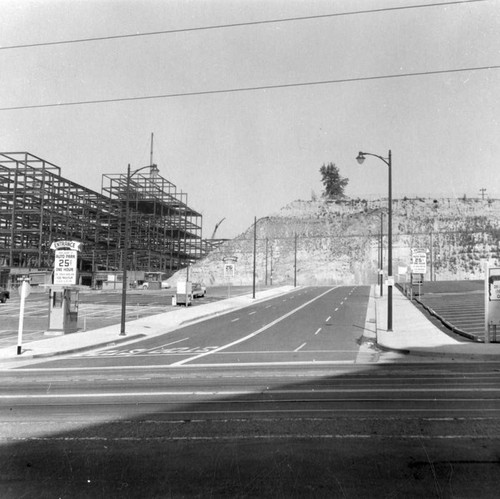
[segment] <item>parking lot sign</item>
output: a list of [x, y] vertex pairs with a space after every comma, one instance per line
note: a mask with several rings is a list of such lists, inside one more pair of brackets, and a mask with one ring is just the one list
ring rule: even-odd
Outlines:
[[485, 267], [485, 286], [484, 290], [485, 300], [485, 341], [489, 342], [491, 332], [493, 331], [496, 338], [497, 330], [500, 330], [500, 268], [490, 267], [486, 262]]
[[73, 285], [77, 283], [77, 250], [55, 250], [54, 273], [54, 285]]
[[427, 254], [426, 250], [418, 249], [412, 249], [411, 258], [411, 272], [414, 274], [426, 274], [427, 268], [426, 269], [427, 263]]

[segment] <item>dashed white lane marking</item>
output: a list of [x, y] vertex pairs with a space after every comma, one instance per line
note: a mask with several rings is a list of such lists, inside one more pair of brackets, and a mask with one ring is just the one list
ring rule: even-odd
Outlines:
[[256, 313], [256, 311], [251, 311], [253, 312], [249, 312], [248, 315], [252, 315]]
[[313, 334], [317, 335], [322, 329], [323, 328], [318, 328], [318, 330]]
[[171, 364], [171, 366], [180, 366], [198, 359], [207, 355], [213, 354], [231, 347], [254, 337], [268, 329], [302, 309], [306, 307], [315, 301], [323, 297], [323, 296], [337, 288], [339, 286], [335, 286], [299, 306], [268, 324], [246, 336], [222, 346], [212, 351], [190, 357], [178, 362]]
[[231, 321], [231, 322], [235, 322], [240, 320], [240, 318], [236, 318], [232, 320]]
[[330, 321], [331, 317], [332, 316], [328, 316], [328, 317], [325, 322], [326, 322]]
[[337, 312], [339, 309], [339, 307], [338, 307], [333, 311]]
[[297, 352], [303, 348], [307, 343], [306, 342], [304, 343], [294, 350], [294, 352]]

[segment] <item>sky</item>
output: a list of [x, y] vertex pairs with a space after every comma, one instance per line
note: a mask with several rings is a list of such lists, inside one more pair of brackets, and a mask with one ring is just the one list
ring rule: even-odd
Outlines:
[[[163, 176], [188, 195], [188, 204], [203, 215], [203, 236], [209, 238], [218, 222], [222, 220], [215, 237], [232, 238], [245, 231], [256, 217], [270, 216], [297, 199], [308, 200], [323, 193], [319, 168], [333, 162], [348, 181], [346, 196], [372, 199], [388, 196], [388, 167], [379, 159], [371, 156], [360, 166], [355, 159], [360, 150], [386, 158], [391, 149], [393, 197], [476, 197], [500, 197], [500, 0], [454, 2], [437, 0], [0, 0], [0, 152], [26, 151], [59, 166], [64, 177], [99, 192], [103, 173], [126, 173], [128, 163], [133, 170], [150, 163], [151, 137], [154, 133], [153, 158]], [[92, 38], [105, 38], [75, 43], [48, 44]], [[146, 36], [121, 36], [157, 32]]]

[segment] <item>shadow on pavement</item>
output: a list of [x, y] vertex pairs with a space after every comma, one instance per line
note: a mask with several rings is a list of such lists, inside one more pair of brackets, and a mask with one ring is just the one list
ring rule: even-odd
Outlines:
[[[282, 498], [325, 497], [498, 497], [500, 487], [500, 440], [498, 412], [483, 413], [486, 407], [498, 407], [496, 394], [483, 395], [480, 405], [476, 399], [452, 403], [446, 388], [467, 388], [477, 375], [498, 388], [498, 371], [484, 364], [442, 366], [421, 364], [416, 367], [380, 365], [282, 370], [279, 377], [270, 370], [241, 369], [231, 373], [217, 369], [160, 371], [147, 383], [140, 381], [140, 373], [130, 373], [121, 380], [98, 380], [84, 372], [75, 374], [72, 389], [81, 394], [70, 404], [52, 399], [43, 407], [27, 403], [2, 407], [3, 441], [0, 448], [0, 496], [7, 497], [278, 497]], [[83, 394], [106, 388], [131, 392], [173, 391], [206, 393], [186, 403], [187, 395], [155, 397], [83, 398]], [[31, 379], [32, 393], [61, 393], [53, 373], [45, 379]], [[423, 391], [409, 394], [408, 389], [418, 387]], [[226, 396], [209, 395], [222, 389]], [[443, 391], [428, 394], [432, 387]], [[26, 373], [18, 373], [18, 383]]]

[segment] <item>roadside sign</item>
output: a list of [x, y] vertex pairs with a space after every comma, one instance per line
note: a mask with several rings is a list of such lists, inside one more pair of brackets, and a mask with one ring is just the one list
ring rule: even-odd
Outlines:
[[55, 250], [54, 273], [54, 285], [73, 285], [77, 283], [77, 250]]
[[491, 273], [493, 271], [497, 271], [500, 269], [490, 269], [490, 274], [488, 278], [488, 297], [489, 301], [500, 301], [500, 275], [496, 275]]
[[235, 269], [235, 264], [233, 263], [224, 263], [224, 277], [234, 277]]
[[489, 342], [491, 332], [493, 331], [496, 338], [497, 330], [498, 328], [500, 331], [500, 268], [490, 267], [486, 262], [485, 267], [485, 283], [484, 287], [485, 293], [485, 342]]
[[416, 249], [412, 249], [411, 260], [411, 272], [415, 274], [426, 274], [427, 268], [426, 270], [427, 260], [427, 254], [425, 250]]

